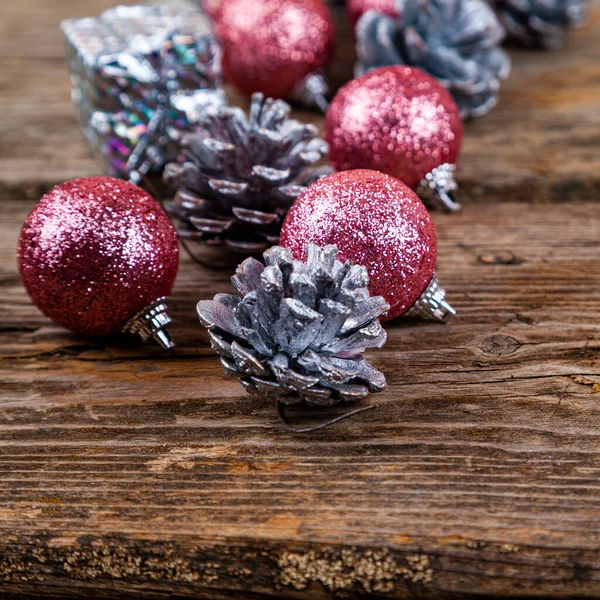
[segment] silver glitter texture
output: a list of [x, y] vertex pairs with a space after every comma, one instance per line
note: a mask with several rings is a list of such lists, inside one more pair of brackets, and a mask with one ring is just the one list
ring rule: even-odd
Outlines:
[[80, 124], [89, 143], [102, 157], [107, 172], [112, 176], [125, 177], [141, 164], [131, 164], [132, 153], [137, 149], [144, 170], [160, 171], [166, 162], [176, 158], [181, 132], [191, 130], [208, 105], [224, 103], [224, 96], [221, 90], [220, 52], [213, 38], [209, 19], [190, 0], [173, 0], [152, 5], [118, 6], [103, 13], [100, 17], [64, 20], [60, 25], [66, 41], [67, 56], [72, 85], [72, 97], [77, 107]]
[[510, 60], [507, 54], [500, 46], [505, 34], [504, 30], [490, 6], [483, 0], [397, 0], [399, 18], [371, 11], [362, 16], [356, 27], [358, 63], [356, 73], [361, 74], [376, 67], [404, 64], [417, 67], [438, 79], [451, 93], [460, 110], [462, 119], [483, 116], [496, 105], [500, 82], [510, 74]]
[[377, 318], [390, 308], [382, 297], [369, 297], [367, 269], [349, 262], [336, 261], [337, 247], [329, 245], [323, 248], [311, 244], [307, 249], [307, 262], [294, 261], [290, 250], [276, 246], [263, 253], [265, 264], [253, 258], [246, 259], [238, 268], [232, 282], [240, 295], [217, 294], [214, 299], [199, 302], [197, 308], [201, 323], [208, 328], [213, 349], [219, 354], [226, 374], [239, 379], [248, 392], [272, 398], [286, 404], [306, 403], [313, 406], [330, 406], [340, 402], [360, 399], [372, 392], [382, 391], [386, 386], [385, 377], [365, 360], [364, 353], [367, 348], [381, 347], [386, 342], [386, 333]]

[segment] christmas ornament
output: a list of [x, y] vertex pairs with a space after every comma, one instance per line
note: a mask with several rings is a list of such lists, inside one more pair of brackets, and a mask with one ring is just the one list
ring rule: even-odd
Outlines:
[[410, 187], [419, 186], [418, 193], [431, 204], [438, 204], [453, 212], [460, 207], [451, 196], [457, 187], [453, 177], [454, 166], [460, 151], [463, 129], [458, 110], [449, 93], [433, 78], [412, 67], [395, 66], [376, 69], [348, 83], [338, 91], [326, 116], [325, 139], [329, 144], [330, 162], [338, 170], [366, 168], [382, 171], [399, 179]]
[[223, 0], [196, 0], [200, 7], [203, 12], [213, 19], [217, 18]]
[[223, 52], [223, 72], [226, 80], [235, 86], [240, 92], [249, 95], [255, 92], [261, 92], [266, 96], [283, 98], [290, 97], [301, 100], [316, 102], [324, 111], [328, 108], [325, 96], [327, 88], [320, 72], [331, 56], [334, 43], [334, 27], [327, 8], [320, 0], [227, 0], [221, 4], [216, 21], [217, 29]]
[[105, 12], [98, 18], [71, 19], [62, 22], [61, 27], [66, 38], [68, 59], [73, 88], [72, 96], [78, 108], [80, 124], [90, 144], [101, 156], [110, 175], [118, 177], [132, 177], [136, 183], [148, 170], [160, 171], [168, 160], [174, 160], [178, 154], [180, 136], [183, 131], [191, 131], [208, 105], [224, 103], [224, 94], [218, 88], [220, 84], [220, 54], [212, 36], [210, 20], [192, 3], [186, 0], [175, 1], [146, 6], [120, 6]]
[[178, 267], [178, 246], [176, 234], [167, 216], [156, 200], [132, 184], [108, 177], [89, 177], [68, 182], [54, 188], [40, 200], [26, 220], [18, 243], [18, 259], [21, 278], [32, 300], [45, 315], [58, 324], [78, 333], [97, 336], [109, 336], [121, 331], [138, 334], [144, 341], [154, 338], [164, 349], [174, 346], [165, 327], [171, 322], [166, 310], [166, 298], [171, 292]]
[[356, 170], [335, 173], [316, 182], [301, 195], [290, 210], [283, 224], [280, 245], [290, 248], [295, 258], [304, 259], [307, 244], [336, 244], [341, 259], [352, 260], [367, 267], [370, 281], [369, 290], [372, 295], [382, 296], [391, 307], [384, 321], [405, 314], [443, 321], [456, 313], [445, 300], [446, 291], [439, 286], [435, 271], [437, 252], [437, 241], [434, 225], [426, 209], [414, 192], [397, 179], [376, 171]]
[[238, 378], [247, 391], [274, 399], [283, 405], [303, 403], [319, 407], [328, 407], [340, 402], [357, 400], [386, 388], [385, 377], [365, 360], [364, 353], [367, 348], [379, 348], [385, 343], [386, 333], [377, 319], [389, 308], [382, 297], [369, 297], [367, 269], [348, 261], [343, 264], [336, 259], [337, 249], [330, 245], [322, 249], [310, 244], [304, 251], [306, 262], [293, 260], [290, 250], [275, 246], [263, 253], [265, 264], [253, 258], [246, 259], [238, 268], [232, 282], [240, 295], [217, 294], [213, 300], [199, 301], [197, 308], [201, 323], [208, 328], [212, 347], [221, 357], [221, 361], [227, 375]]
[[346, 5], [346, 9], [349, 20], [353, 28], [354, 28], [362, 15], [371, 10], [392, 17], [399, 17], [399, 9], [397, 0], [347, 0]]
[[460, 109], [463, 119], [482, 116], [495, 106], [500, 83], [510, 73], [510, 61], [508, 55], [499, 46], [505, 34], [493, 11], [483, 0], [404, 0], [398, 1], [401, 8], [401, 17], [395, 18], [375, 12], [366, 13], [358, 23], [356, 30], [358, 62], [357, 73], [361, 74], [373, 68], [389, 65], [403, 64], [415, 66], [435, 77], [450, 91]]
[[507, 32], [508, 36], [527, 46], [549, 50], [554, 50], [562, 47], [566, 28], [582, 26], [586, 22], [588, 4], [587, 0], [492, 0], [500, 20]]
[[178, 221], [178, 233], [183, 239], [202, 240], [212, 244], [223, 244], [233, 250], [248, 254], [261, 252], [278, 241], [282, 221], [293, 202], [314, 178], [314, 171], [306, 169], [326, 156], [327, 145], [317, 137], [317, 127], [289, 119], [290, 107], [282, 100], [265, 99], [261, 93], [252, 96], [249, 119], [240, 108], [224, 107], [208, 111], [202, 120], [203, 134], [187, 136], [184, 141], [185, 162], [168, 164], [164, 174], [165, 181], [178, 191], [166, 210]]

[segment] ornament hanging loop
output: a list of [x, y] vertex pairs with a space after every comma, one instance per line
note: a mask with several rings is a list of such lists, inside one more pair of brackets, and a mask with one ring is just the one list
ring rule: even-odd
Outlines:
[[286, 404], [278, 400], [277, 405], [277, 411], [281, 421], [292, 433], [309, 433], [326, 428], [334, 424], [347, 419], [357, 414], [380, 407], [379, 404], [375, 404], [353, 410], [343, 414], [337, 417], [314, 426], [306, 428], [296, 428], [291, 426], [285, 414]]
[[443, 208], [449, 212], [458, 212], [461, 208], [461, 204], [454, 199], [454, 195], [443, 190], [439, 190], [437, 193], [437, 197], [440, 204]]

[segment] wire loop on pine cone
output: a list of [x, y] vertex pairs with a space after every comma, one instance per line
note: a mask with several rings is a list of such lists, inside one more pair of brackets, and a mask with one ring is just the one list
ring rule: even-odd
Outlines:
[[326, 428], [336, 423], [340, 422], [358, 414], [364, 412], [378, 408], [380, 404], [375, 404], [352, 410], [341, 415], [311, 427], [301, 428], [296, 428], [291, 426], [285, 414], [285, 412], [287, 405], [278, 400], [277, 405], [278, 416], [285, 426], [291, 431], [295, 433], [309, 433]]

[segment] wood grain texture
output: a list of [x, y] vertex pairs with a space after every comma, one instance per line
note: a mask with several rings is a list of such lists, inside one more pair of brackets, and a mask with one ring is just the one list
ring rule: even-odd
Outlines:
[[280, 426], [272, 404], [246, 396], [236, 382], [225, 381], [192, 310], [197, 300], [229, 289], [228, 271], [208, 271], [184, 260], [172, 302], [177, 349], [170, 355], [128, 341], [83, 339], [48, 323], [30, 304], [18, 280], [13, 254], [17, 230], [31, 203], [10, 202], [1, 227], [0, 430], [0, 590], [60, 597], [85, 593], [93, 597], [167, 597], [174, 589], [182, 597], [225, 598], [231, 597], [330, 598], [342, 592], [352, 597], [433, 598], [487, 594], [547, 597], [600, 596], [600, 424], [600, 343], [598, 327], [600, 320], [600, 204], [580, 203], [535, 207], [517, 203], [473, 206], [457, 216], [435, 215], [441, 244], [439, 273], [459, 314], [448, 326], [402, 321], [388, 324], [389, 344], [370, 356], [389, 378], [389, 390], [377, 396], [381, 408], [321, 434], [293, 435]]
[[[600, 64], [600, 14], [596, 6], [590, 26], [570, 36], [566, 51], [557, 54], [515, 53], [513, 77], [505, 86], [499, 109], [468, 126], [462, 172], [464, 211], [454, 216], [435, 214], [440, 246], [438, 272], [459, 315], [447, 325], [400, 320], [387, 324], [389, 344], [369, 356], [388, 376], [389, 390], [373, 398], [381, 407], [323, 432], [297, 436], [283, 429], [271, 403], [247, 396], [236, 382], [225, 380], [194, 313], [195, 302], [229, 289], [230, 267], [207, 271], [184, 259], [171, 303], [177, 347], [171, 355], [126, 339], [84, 339], [51, 324], [31, 304], [20, 283], [14, 254], [19, 228], [39, 190], [64, 179], [98, 172], [75, 127], [56, 24], [63, 17], [98, 13], [113, 0], [21, 0], [4, 7], [0, 25], [0, 188], [0, 559], [0, 595], [9, 598], [312, 598], [474, 598], [479, 597], [600, 598], [600, 204], [598, 200]], [[342, 79], [352, 60], [342, 60], [333, 80]], [[533, 200], [578, 200], [535, 206]]]

